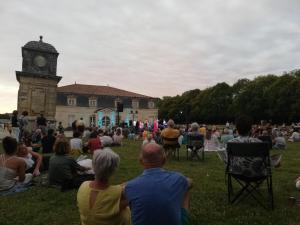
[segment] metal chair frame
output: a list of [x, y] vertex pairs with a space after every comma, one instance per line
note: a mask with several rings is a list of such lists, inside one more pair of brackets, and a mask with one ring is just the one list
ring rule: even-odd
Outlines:
[[[274, 203], [272, 183], [272, 176], [270, 159], [269, 152], [269, 144], [265, 142], [260, 143], [227, 143], [227, 149], [228, 161], [226, 169], [227, 180], [228, 202], [231, 204], [238, 203], [244, 200], [249, 196], [258, 202], [259, 205], [266, 209], [274, 209]], [[234, 173], [231, 169], [233, 158], [238, 157], [245, 158], [250, 157], [261, 158], [266, 174], [267, 175], [263, 175], [254, 177], [248, 177], [244, 175]], [[259, 188], [265, 181], [267, 182], [267, 199], [265, 199]], [[232, 181], [234, 178], [241, 187], [241, 188], [234, 196]], [[269, 204], [267, 205], [263, 203], [263, 200], [267, 200]]]

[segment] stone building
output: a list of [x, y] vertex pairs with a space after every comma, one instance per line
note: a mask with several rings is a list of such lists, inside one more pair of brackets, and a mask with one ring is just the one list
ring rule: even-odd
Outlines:
[[151, 123], [158, 115], [158, 111], [156, 104], [158, 99], [151, 97], [107, 86], [101, 86], [76, 84], [59, 87], [57, 85], [62, 77], [56, 75], [58, 52], [52, 45], [44, 42], [41, 35], [39, 41], [31, 41], [25, 44], [22, 48], [22, 71], [16, 71], [16, 78], [19, 83], [18, 100], [18, 109], [19, 113], [26, 111], [29, 113], [29, 120], [33, 129], [36, 118], [41, 112], [50, 121], [62, 122], [64, 127], [69, 127], [73, 121], [82, 118], [86, 125], [93, 125], [102, 127], [116, 124], [118, 121], [117, 105], [122, 106], [123, 110], [119, 114], [119, 122], [124, 122], [130, 125], [134, 121], [147, 121]]
[[56, 75], [57, 65], [57, 58], [59, 54], [53, 46], [47, 43], [43, 42], [41, 35], [39, 41], [31, 41], [25, 44], [22, 48], [22, 71], [16, 71], [16, 78], [19, 83], [18, 100], [17, 108], [19, 112], [27, 111], [29, 115], [30, 126], [33, 126], [36, 118], [42, 112], [48, 120], [53, 121], [55, 120], [56, 104], [56, 91], [58, 82], [61, 80], [61, 77]]
[[64, 127], [69, 127], [74, 120], [82, 118], [85, 122], [86, 125], [93, 125], [101, 127], [106, 126], [111, 126], [117, 124], [117, 104], [123, 106], [123, 110], [119, 114], [119, 121], [127, 123], [129, 125], [135, 121], [147, 121], [151, 123], [158, 117], [158, 110], [156, 105], [158, 99], [151, 97], [115, 88], [107, 86], [102, 86], [78, 84], [71, 84], [73, 85], [62, 86], [57, 89], [56, 114], [56, 122], [62, 121]]

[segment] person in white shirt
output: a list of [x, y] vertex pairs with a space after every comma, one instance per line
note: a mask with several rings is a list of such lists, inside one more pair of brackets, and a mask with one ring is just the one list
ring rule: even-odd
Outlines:
[[113, 136], [113, 144], [117, 146], [121, 146], [122, 144], [123, 137], [122, 132], [120, 128], [119, 127], [116, 131], [116, 132]]
[[70, 139], [70, 146], [71, 152], [70, 150], [70, 155], [77, 157], [81, 154], [82, 150], [82, 139], [80, 138], [81, 134], [79, 131], [74, 131], [73, 133], [73, 137], [74, 138]]
[[300, 140], [300, 133], [296, 130], [294, 128], [294, 133], [293, 131], [291, 138], [290, 136], [289, 141], [294, 142], [299, 142]]

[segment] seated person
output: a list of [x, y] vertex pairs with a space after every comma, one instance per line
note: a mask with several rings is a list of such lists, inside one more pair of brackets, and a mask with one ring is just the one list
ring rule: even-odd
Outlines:
[[96, 131], [94, 131], [90, 134], [90, 138], [87, 145], [90, 153], [93, 154], [94, 151], [100, 149], [101, 149], [101, 141]]
[[299, 142], [300, 140], [300, 134], [295, 128], [291, 136], [288, 140], [292, 142]]
[[[173, 120], [170, 119], [167, 123], [167, 125], [168, 127], [162, 130], [161, 135], [163, 141], [163, 145], [166, 146], [170, 146], [178, 144], [178, 139], [180, 135], [180, 131], [174, 128], [175, 124]], [[168, 139], [173, 139], [177, 141], [165, 140]]]
[[28, 173], [32, 173], [33, 176], [37, 176], [40, 175], [40, 169], [42, 162], [42, 155], [33, 151], [31, 147], [26, 147], [26, 145], [22, 143], [19, 143], [18, 145], [17, 156], [21, 158], [25, 161], [26, 165], [26, 172]]
[[116, 146], [121, 146], [122, 144], [123, 137], [122, 132], [120, 128], [117, 128], [116, 132], [113, 136], [113, 145]]
[[162, 168], [166, 161], [166, 157], [164, 151], [160, 145], [154, 144], [148, 144], [142, 147], [140, 157], [140, 162], [144, 168], [143, 174], [126, 183], [124, 193], [124, 195], [130, 206], [131, 212], [132, 224], [137, 225], [141, 224], [146, 225], [177, 225], [186, 224], [185, 221], [188, 217], [187, 213], [189, 202], [188, 191], [191, 184], [190, 180], [179, 173], [165, 170]]
[[77, 158], [77, 157], [81, 155], [82, 151], [82, 139], [80, 138], [81, 134], [79, 131], [74, 131], [73, 133], [73, 137], [74, 138], [70, 139], [70, 149], [71, 147], [70, 155]]
[[274, 140], [274, 144], [273, 148], [276, 149], [285, 149], [286, 147], [286, 141], [282, 133], [283, 132], [278, 132], [278, 136], [277, 137], [276, 136]]
[[220, 141], [224, 148], [225, 147], [226, 147], [227, 144], [229, 140], [233, 139], [235, 137], [231, 134], [229, 134], [229, 130], [226, 128], [224, 128], [223, 133], [222, 133]]
[[81, 184], [77, 194], [77, 203], [79, 210], [81, 222], [86, 225], [105, 225], [109, 224], [122, 225], [131, 225], [130, 216], [130, 211], [127, 206], [128, 204], [122, 197], [122, 185], [110, 185], [110, 179], [118, 167], [120, 160], [119, 156], [110, 149], [105, 147], [102, 151], [95, 151], [93, 158], [93, 167], [95, 174], [95, 179], [92, 181], [87, 181]]
[[144, 140], [142, 144], [142, 146], [143, 146], [150, 143], [156, 143], [152, 136], [152, 134], [148, 134], [147, 139]]
[[2, 142], [4, 153], [0, 155], [0, 195], [2, 195], [16, 192], [23, 188], [27, 186], [31, 183], [32, 174], [26, 174], [26, 164], [24, 160], [16, 156], [17, 150], [17, 142], [15, 138], [9, 137], [5, 137]]
[[109, 136], [107, 132], [104, 132], [102, 137], [100, 134], [100, 137], [101, 143], [103, 147], [111, 146], [113, 144], [113, 140], [111, 136]]
[[215, 151], [219, 150], [220, 146], [220, 143], [218, 137], [214, 135], [214, 134], [211, 129], [207, 129], [205, 138], [204, 149], [206, 151]]
[[61, 186], [62, 190], [65, 190], [74, 188], [78, 188], [83, 181], [90, 180], [94, 179], [93, 175], [87, 174], [80, 175], [79, 172], [83, 172], [88, 170], [91, 168], [82, 167], [69, 155], [70, 149], [69, 141], [62, 137], [63, 138], [58, 138], [54, 146], [54, 150], [55, 154], [50, 158], [49, 165], [49, 172], [48, 177], [50, 185], [56, 185]]
[[34, 152], [39, 152], [40, 150], [41, 145], [42, 147], [42, 130], [40, 129], [36, 129], [33, 135], [32, 134], [32, 138], [31, 142], [32, 141], [31, 145], [32, 149]]
[[[262, 176], [266, 175], [266, 171], [262, 168], [264, 168], [263, 161], [258, 157], [235, 157], [232, 161], [232, 171], [235, 175], [236, 174], [244, 175], [248, 177]], [[229, 141], [228, 143], [230, 142], [253, 143], [262, 142], [260, 139], [251, 137], [249, 136], [250, 134], [252, 123], [252, 119], [247, 116], [240, 116], [236, 121], [236, 126], [239, 136]], [[280, 165], [281, 155], [275, 155], [270, 157], [271, 159], [271, 165], [275, 167], [277, 167]]]
[[41, 141], [42, 143], [42, 152], [45, 153], [53, 153], [53, 147], [56, 140], [55, 136], [54, 135], [54, 131], [53, 129], [49, 129], [46, 136], [43, 137]]
[[299, 191], [300, 189], [300, 177], [299, 177], [295, 180], [296, 186], [296, 187]]

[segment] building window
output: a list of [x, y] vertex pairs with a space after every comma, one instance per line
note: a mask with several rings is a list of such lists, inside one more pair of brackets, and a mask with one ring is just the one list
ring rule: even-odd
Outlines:
[[97, 100], [95, 99], [89, 99], [89, 106], [92, 107], [97, 107]]
[[149, 101], [148, 104], [148, 108], [152, 109], [156, 106], [155, 105], [153, 101]]
[[67, 102], [68, 105], [71, 106], [76, 106], [76, 98], [74, 97], [68, 97]]
[[139, 101], [135, 99], [133, 100], [132, 101], [132, 108], [134, 109], [139, 108]]

